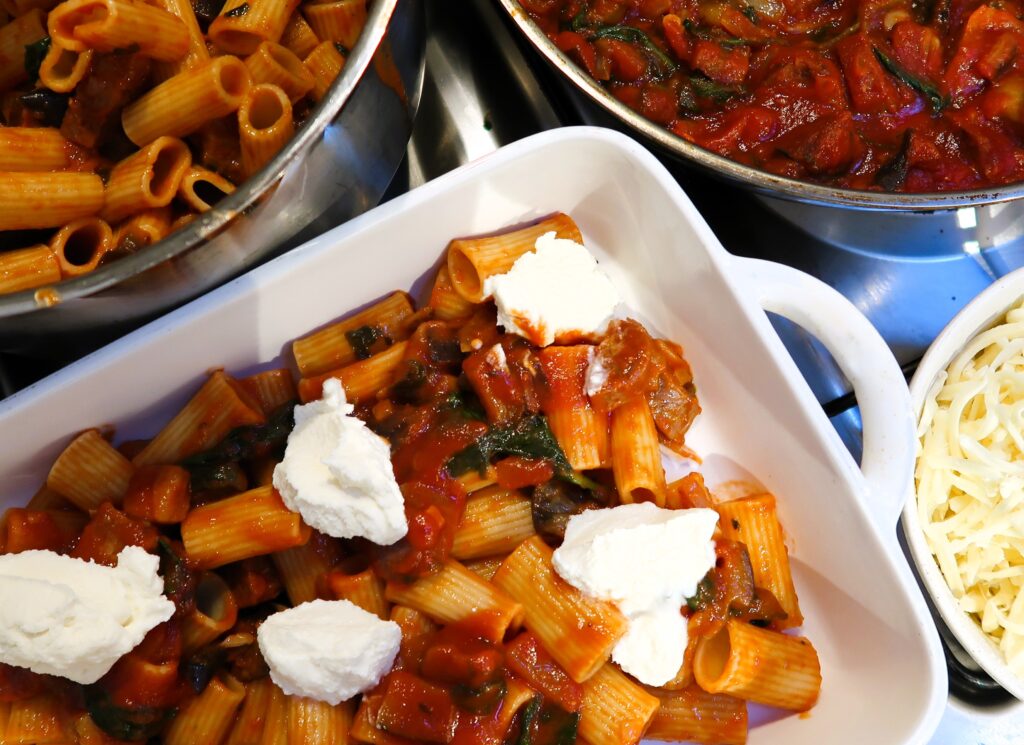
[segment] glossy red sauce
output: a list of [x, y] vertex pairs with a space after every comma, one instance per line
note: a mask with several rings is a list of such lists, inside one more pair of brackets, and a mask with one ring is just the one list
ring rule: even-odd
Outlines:
[[1024, 179], [1024, 29], [1021, 2], [1006, 0], [761, 0], [521, 0], [524, 7], [559, 48], [570, 55], [620, 101], [683, 138], [726, 157], [783, 176], [849, 188], [901, 192], [928, 192], [990, 187]]

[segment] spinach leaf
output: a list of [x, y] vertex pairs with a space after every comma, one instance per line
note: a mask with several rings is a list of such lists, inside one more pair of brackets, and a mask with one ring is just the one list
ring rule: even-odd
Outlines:
[[205, 31], [208, 26], [221, 12], [226, 0], [191, 0], [193, 11], [196, 16], [201, 28]]
[[24, 107], [40, 115], [42, 125], [60, 128], [68, 107], [71, 94], [64, 94], [40, 88], [20, 95], [19, 100]]
[[717, 83], [709, 78], [701, 75], [691, 75], [689, 81], [693, 91], [697, 96], [708, 98], [719, 104], [723, 104], [733, 97], [740, 95], [745, 95], [746, 91], [740, 86], [727, 86]]
[[41, 39], [25, 46], [24, 61], [24, 67], [28, 75], [30, 82], [34, 82], [38, 79], [40, 67], [50, 48], [51, 44], [51, 39], [48, 35]]
[[537, 718], [541, 705], [542, 697], [538, 695], [531, 699], [524, 708], [521, 723], [520, 735], [516, 741], [515, 745], [534, 745], [531, 730], [533, 725]]
[[594, 39], [607, 38], [614, 39], [639, 46], [654, 64], [659, 75], [664, 76], [671, 74], [676, 68], [676, 64], [672, 60], [646, 33], [639, 29], [628, 25], [617, 25], [598, 28], [593, 34]]
[[419, 393], [422, 387], [427, 381], [427, 370], [423, 364], [416, 360], [410, 360], [406, 362], [407, 369], [403, 377], [393, 384], [390, 391], [391, 398], [397, 403], [415, 404], [419, 402]]
[[351, 53], [349, 48], [339, 42], [335, 42], [334, 45], [337, 51], [343, 56], [347, 58]]
[[234, 429], [219, 443], [211, 449], [189, 456], [181, 464], [190, 470], [194, 467], [217, 465], [270, 455], [282, 452], [288, 436], [294, 427], [294, 409], [296, 402], [292, 401], [277, 408], [267, 419], [266, 424], [245, 426]]
[[237, 462], [232, 461], [223, 463], [217, 463], [206, 465], [187, 465], [183, 466], [189, 471], [190, 479], [189, 485], [192, 493], [197, 494], [206, 492], [217, 491], [228, 493], [245, 491], [248, 481], [245, 472]]
[[579, 724], [581, 715], [580, 712], [573, 712], [568, 714], [566, 721], [558, 730], [555, 735], [553, 745], [572, 745], [577, 742]]
[[481, 474], [486, 472], [488, 464], [496, 456], [518, 456], [528, 458], [541, 458], [551, 461], [557, 477], [585, 488], [592, 488], [597, 485], [589, 479], [574, 471], [551, 431], [546, 419], [538, 414], [522, 418], [510, 426], [493, 428], [471, 445], [458, 452], [448, 462], [446, 470], [455, 477], [476, 469]]
[[686, 600], [687, 604], [691, 611], [698, 611], [706, 608], [713, 602], [715, 595], [715, 584], [711, 572], [710, 572], [698, 583], [696, 594], [692, 597]]
[[898, 80], [925, 97], [928, 101], [934, 114], [940, 113], [950, 102], [939, 90], [934, 84], [909, 72], [877, 47], [873, 47], [873, 53], [883, 67]]
[[363, 360], [368, 358], [373, 355], [372, 347], [378, 341], [384, 339], [389, 346], [391, 341], [382, 327], [375, 325], [365, 325], [345, 332], [345, 336], [355, 352], [357, 359]]
[[109, 694], [96, 684], [85, 687], [85, 700], [87, 711], [95, 724], [114, 739], [129, 741], [143, 741], [158, 735], [167, 721], [174, 717], [175, 710], [150, 707], [143, 707], [128, 709], [116, 706], [111, 702]]
[[462, 684], [455, 685], [452, 690], [452, 698], [458, 707], [473, 714], [484, 715], [491, 715], [504, 700], [507, 692], [507, 685], [504, 678], [484, 684], [476, 689]]
[[234, 18], [243, 16], [248, 13], [250, 7], [247, 1], [246, 2], [224, 13], [225, 17]]
[[741, 10], [742, 14], [750, 20], [752, 24], [757, 25], [759, 24], [759, 15], [756, 9], [750, 5], [744, 5]]
[[471, 391], [459, 390], [448, 395], [443, 402], [444, 409], [463, 419], [487, 422], [486, 414], [478, 398]]
[[727, 48], [745, 45], [751, 43], [743, 39], [729, 36], [720, 36], [713, 34], [710, 30], [698, 26], [692, 21], [688, 19], [683, 22], [685, 29], [694, 36], [701, 40], [717, 42], [722, 46]]
[[162, 537], [158, 540], [157, 551], [161, 559], [160, 566], [160, 572], [164, 579], [164, 594], [174, 602], [179, 607], [189, 603], [196, 586], [196, 577], [189, 569], [185, 558], [177, 553], [167, 537]]

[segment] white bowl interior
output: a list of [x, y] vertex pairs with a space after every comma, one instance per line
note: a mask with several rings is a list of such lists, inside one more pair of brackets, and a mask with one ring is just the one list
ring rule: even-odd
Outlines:
[[[979, 666], [1017, 699], [1024, 701], [1024, 679], [1014, 674], [1007, 665], [997, 645], [981, 629], [979, 624], [968, 614], [963, 611], [948, 586], [923, 534], [917, 508], [915, 489], [913, 483], [902, 515], [902, 525], [919, 575], [946, 625]], [[929, 348], [915, 372], [910, 388], [916, 422], [919, 418], [929, 391], [940, 373], [944, 371], [971, 339], [1000, 321], [1010, 307], [1024, 296], [1024, 268], [1003, 277], [975, 298], [947, 325]]]
[[820, 703], [807, 717], [757, 711], [750, 742], [801, 745], [910, 742], [927, 739], [937, 723], [945, 697], [945, 675], [934, 632], [907, 566], [894, 558], [855, 495], [862, 487], [851, 461], [762, 313], [727, 276], [730, 259], [665, 170], [633, 141], [605, 131], [579, 128], [540, 135], [462, 169], [323, 236], [116, 343], [0, 405], [0, 429], [6, 436], [0, 455], [0, 473], [6, 474], [3, 506], [23, 503], [39, 484], [70, 434], [97, 424], [117, 424], [118, 439], [149, 436], [188, 398], [208, 369], [221, 366], [241, 374], [276, 365], [289, 341], [398, 287], [420, 293], [450, 238], [493, 230], [560, 210], [570, 213], [632, 307], [660, 333], [683, 344], [693, 368], [704, 410], [688, 441], [705, 456], [708, 471], [726, 475], [740, 464], [778, 496], [808, 635], [820, 654], [824, 680]]

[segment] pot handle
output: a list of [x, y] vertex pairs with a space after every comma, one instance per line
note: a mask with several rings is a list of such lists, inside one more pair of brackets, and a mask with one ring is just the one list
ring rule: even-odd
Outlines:
[[860, 468], [867, 486], [865, 494], [866, 506], [882, 536], [891, 536], [907, 494], [914, 461], [915, 431], [910, 395], [904, 376], [889, 347], [868, 319], [844, 296], [823, 282], [803, 272], [775, 262], [737, 257], [735, 261], [745, 279], [745, 286], [764, 310], [778, 314], [796, 323], [822, 342], [852, 385], [860, 409], [863, 426], [863, 448]]

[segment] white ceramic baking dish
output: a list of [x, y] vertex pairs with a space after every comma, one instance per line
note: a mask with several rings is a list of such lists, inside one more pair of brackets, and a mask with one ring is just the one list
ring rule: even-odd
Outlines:
[[[908, 487], [907, 498], [902, 517], [902, 527], [918, 573], [943, 621], [973, 660], [1004, 688], [1019, 700], [1024, 702], [1024, 680], [1010, 670], [996, 644], [990, 640], [973, 618], [962, 610], [940, 571], [922, 530], [918, 514], [914, 486], [912, 482]], [[940, 333], [921, 360], [911, 382], [910, 389], [915, 421], [919, 418], [928, 394], [939, 375], [975, 336], [1001, 321], [1006, 312], [1024, 296], [1024, 269], [1020, 269], [1001, 278], [987, 288], [963, 308]]]
[[[819, 705], [804, 717], [755, 712], [750, 742], [801, 745], [924, 742], [936, 727], [946, 696], [945, 672], [935, 630], [909, 569], [895, 547], [895, 522], [910, 479], [913, 433], [909, 400], [898, 366], [877, 333], [849, 302], [817, 280], [783, 266], [729, 256], [667, 171], [637, 143], [604, 129], [577, 128], [545, 133], [516, 143], [372, 211], [114, 343], [0, 404], [0, 467], [6, 504], [21, 504], [34, 491], [70, 434], [101, 423], [117, 424], [118, 438], [149, 436], [180, 407], [210, 368], [221, 366], [242, 374], [278, 364], [289, 341], [398, 287], [421, 292], [451, 237], [490, 231], [560, 210], [570, 213], [632, 308], [658, 332], [683, 344], [694, 371], [704, 411], [687, 441], [705, 457], [708, 474], [734, 475], [740, 465], [778, 495], [781, 517], [789, 536], [796, 584], [806, 622], [803, 630], [820, 652], [824, 681]], [[852, 461], [767, 320], [764, 308], [783, 314], [814, 332], [832, 351], [857, 391], [865, 427], [863, 468]]]

